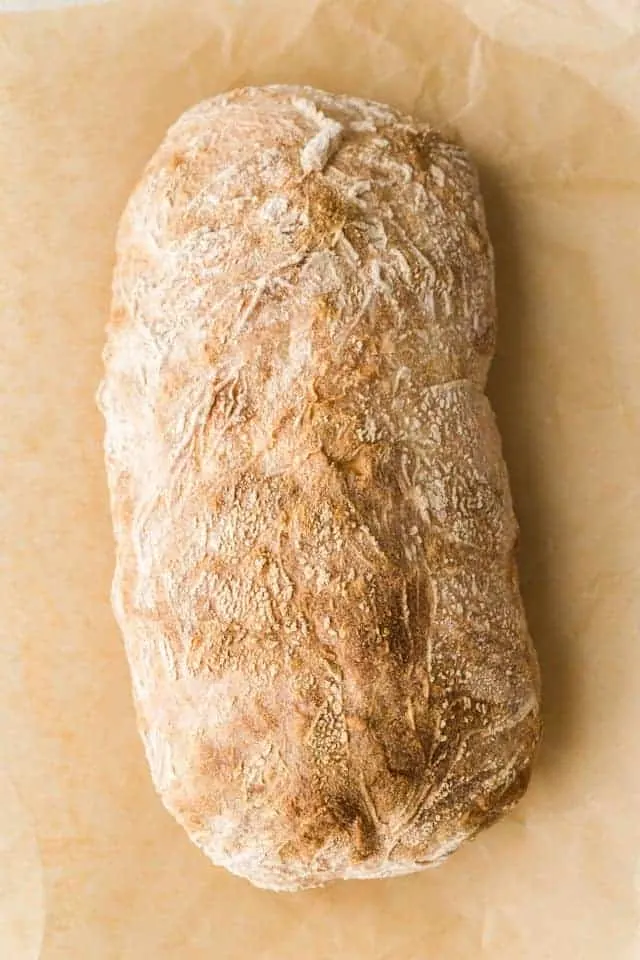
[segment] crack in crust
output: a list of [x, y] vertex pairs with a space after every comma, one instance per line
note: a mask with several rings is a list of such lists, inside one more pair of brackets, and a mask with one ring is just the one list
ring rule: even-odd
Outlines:
[[198, 105], [178, 119], [144, 173], [122, 218], [100, 401], [106, 420], [105, 449], [118, 556], [112, 596], [129, 657], [139, 722], [154, 782], [168, 808], [212, 860], [266, 888], [299, 889], [341, 877], [390, 877], [436, 863], [515, 803], [525, 790], [540, 731], [538, 667], [525, 622], [514, 559], [516, 528], [498, 434], [484, 390], [495, 337], [493, 265], [475, 173], [464, 151], [431, 129], [382, 105], [301, 88], [242, 89]]

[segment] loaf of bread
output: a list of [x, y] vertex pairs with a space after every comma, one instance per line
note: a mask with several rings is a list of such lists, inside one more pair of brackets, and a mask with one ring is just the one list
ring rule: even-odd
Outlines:
[[493, 263], [476, 176], [465, 152], [432, 129], [379, 104], [303, 88], [276, 86], [238, 90], [196, 105], [172, 127], [131, 197], [119, 229], [112, 309], [99, 401], [106, 420], [106, 459], [117, 550], [113, 602], [129, 660], [139, 726], [155, 786], [166, 806], [211, 860], [263, 887], [291, 891], [340, 878], [390, 877], [434, 865], [515, 804], [525, 790], [540, 733], [538, 669], [521, 602], [514, 554], [517, 532], [498, 432], [484, 390], [495, 338]]

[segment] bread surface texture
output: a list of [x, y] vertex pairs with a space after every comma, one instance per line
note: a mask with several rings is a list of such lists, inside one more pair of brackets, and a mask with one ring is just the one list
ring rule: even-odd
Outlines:
[[540, 732], [539, 673], [521, 602], [514, 552], [517, 532], [497, 427], [484, 389], [496, 337], [493, 263], [476, 175], [465, 152], [429, 127], [380, 104], [296, 87], [245, 88], [201, 103], [179, 118], [148, 165], [121, 218], [100, 405], [106, 420], [105, 452], [117, 553], [112, 602], [125, 641], [139, 726], [155, 786], [164, 803], [210, 860], [264, 888], [295, 890], [342, 878], [391, 877], [435, 864], [515, 804], [526, 788]]

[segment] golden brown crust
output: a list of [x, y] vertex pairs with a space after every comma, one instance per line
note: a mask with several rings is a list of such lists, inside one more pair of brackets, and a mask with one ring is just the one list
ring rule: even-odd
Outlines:
[[113, 601], [126, 644], [140, 724], [154, 781], [165, 803], [212, 860], [262, 886], [292, 890], [340, 878], [402, 874], [438, 861], [516, 802], [524, 791], [540, 731], [538, 671], [521, 604], [514, 558], [516, 529], [497, 429], [483, 390], [494, 341], [493, 264], [476, 179], [465, 153], [429, 128], [380, 105], [300, 88], [242, 89], [199, 105], [179, 119], [150, 163], [122, 218], [101, 401], [107, 424], [105, 445], [117, 548]]

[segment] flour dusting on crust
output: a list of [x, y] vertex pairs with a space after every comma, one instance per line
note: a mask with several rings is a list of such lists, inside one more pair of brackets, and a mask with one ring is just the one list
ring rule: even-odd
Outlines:
[[517, 530], [495, 422], [484, 391], [495, 335], [493, 265], [475, 173], [464, 151], [428, 127], [381, 105], [301, 88], [242, 89], [200, 104], [180, 117], [147, 167], [121, 221], [101, 402], [106, 421], [105, 447], [117, 550], [113, 603], [126, 643], [138, 716], [154, 783], [167, 806], [212, 861], [272, 889], [298, 889], [340, 878], [394, 876], [437, 863], [515, 803], [525, 790], [540, 731], [538, 668], [523, 613], [514, 558]]

